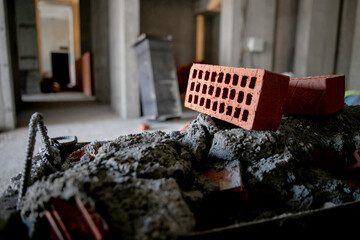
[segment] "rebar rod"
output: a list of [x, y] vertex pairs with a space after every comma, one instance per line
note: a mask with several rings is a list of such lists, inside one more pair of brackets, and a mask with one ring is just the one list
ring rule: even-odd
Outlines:
[[[22, 197], [24, 197], [26, 193], [30, 179], [32, 163], [33, 154], [35, 145], [36, 137], [36, 131], [38, 130], [40, 133], [42, 141], [45, 146], [46, 154], [48, 156], [42, 156], [42, 158], [46, 157], [48, 161], [53, 156], [49, 138], [47, 134], [47, 130], [43, 122], [43, 117], [41, 113], [35, 112], [31, 117], [29, 125], [28, 140], [26, 149], [26, 153], [24, 170], [22, 174], [22, 179], [19, 193], [18, 198], [17, 208], [19, 209], [19, 205], [21, 201]], [[49, 161], [52, 166], [53, 162]]]

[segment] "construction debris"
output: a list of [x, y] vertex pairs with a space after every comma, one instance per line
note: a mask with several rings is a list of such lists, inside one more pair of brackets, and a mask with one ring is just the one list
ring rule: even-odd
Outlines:
[[[48, 207], [53, 199], [60, 199], [67, 202], [77, 199], [103, 219], [109, 230], [105, 237], [127, 239], [166, 239], [193, 234], [203, 230], [210, 231], [214, 228], [223, 227], [244, 223], [248, 227], [255, 221], [264, 221], [282, 216], [282, 222], [272, 227], [285, 228], [284, 221], [295, 214], [313, 210], [324, 209], [329, 211], [335, 207], [360, 200], [360, 189], [356, 183], [360, 177], [351, 170], [357, 163], [357, 158], [352, 154], [360, 148], [360, 106], [345, 106], [343, 110], [327, 116], [305, 116], [283, 115], [280, 125], [276, 131], [258, 131], [241, 128], [203, 114], [190, 123], [186, 131], [174, 131], [167, 133], [161, 131], [145, 132], [120, 137], [112, 141], [101, 143], [95, 141], [80, 151], [81, 155], [69, 153], [69, 158], [64, 159], [60, 171], [52, 172], [42, 166], [46, 165], [39, 156], [35, 155], [28, 189], [20, 204], [21, 216], [29, 231], [29, 236], [34, 239], [42, 237], [44, 232], [49, 232], [49, 224], [45, 220], [47, 215], [52, 214]], [[21, 175], [13, 178], [7, 190], [0, 199], [2, 209], [8, 211], [15, 210], [17, 195], [20, 189]], [[326, 165], [330, 151], [336, 161]], [[307, 221], [302, 221], [299, 227], [307, 227]], [[324, 216], [326, 221], [330, 214]]]

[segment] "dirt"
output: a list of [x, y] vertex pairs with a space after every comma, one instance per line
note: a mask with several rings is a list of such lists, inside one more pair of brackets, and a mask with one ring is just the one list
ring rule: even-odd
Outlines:
[[[280, 126], [277, 131], [264, 131], [246, 130], [212, 118], [201, 113], [184, 132], [175, 131], [167, 133], [159, 131], [121, 136], [113, 141], [105, 143], [93, 142], [86, 148], [84, 156], [77, 162], [72, 162], [70, 158], [64, 159], [61, 171], [51, 172], [41, 160], [35, 157], [32, 175], [33, 180], [21, 205], [21, 215], [29, 230], [30, 236], [36, 238], [44, 227], [41, 220], [51, 198], [61, 198], [67, 200], [76, 196], [101, 215], [110, 227], [110, 235], [128, 239], [170, 239], [197, 230], [208, 230], [212, 228], [315, 209], [339, 205], [343, 203], [360, 200], [360, 190], [350, 182], [359, 178], [358, 171], [350, 172], [349, 167], [357, 162], [351, 154], [360, 147], [360, 108], [356, 106], [347, 106], [343, 110], [329, 116], [306, 116], [284, 115]], [[248, 200], [238, 200], [239, 192], [219, 191], [218, 187], [203, 175], [204, 170], [216, 166], [220, 169], [230, 162], [238, 162], [243, 183], [248, 196]], [[21, 174], [13, 179], [11, 184], [0, 200], [8, 202], [7, 209], [11, 209], [13, 205], [10, 200], [17, 195]]]

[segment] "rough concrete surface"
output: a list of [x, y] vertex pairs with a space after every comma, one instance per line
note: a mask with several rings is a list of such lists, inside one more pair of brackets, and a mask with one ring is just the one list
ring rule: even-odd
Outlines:
[[[28, 126], [31, 115], [35, 112], [39, 112], [43, 114], [45, 124], [48, 130], [48, 134], [50, 138], [61, 136], [77, 136], [79, 142], [112, 140], [120, 136], [135, 133], [139, 133], [138, 124], [148, 121], [142, 118], [130, 119], [121, 119], [117, 114], [113, 112], [109, 105], [97, 103], [89, 100], [82, 95], [78, 94], [62, 93], [64, 94], [55, 93], [57, 94], [47, 94], [41, 98], [37, 95], [26, 95], [22, 97], [24, 101], [21, 112], [17, 116], [18, 121], [17, 128], [11, 131], [0, 132], [0, 162], [1, 166], [0, 171], [0, 195], [10, 183], [10, 178], [23, 170], [28, 131]], [[183, 118], [162, 122], [148, 122], [150, 125], [150, 131], [162, 130], [163, 131], [170, 131], [179, 129], [195, 118], [197, 114], [189, 112], [184, 112]], [[36, 139], [35, 154], [42, 145], [40, 137], [38, 135]], [[68, 102], [69, 98], [74, 100]]]
[[[263, 131], [247, 130], [212, 118], [200, 113], [184, 132], [174, 131], [157, 131], [126, 135], [100, 145], [95, 143], [86, 148], [84, 156], [77, 163], [65, 158], [62, 170], [37, 179], [29, 188], [21, 204], [21, 215], [34, 238], [44, 231], [45, 227], [42, 223], [43, 212], [51, 198], [69, 199], [77, 197], [90, 206], [109, 224], [109, 237], [120, 236], [124, 239], [169, 239], [198, 230], [207, 230], [232, 224], [275, 217], [281, 215], [322, 208], [360, 200], [360, 190], [351, 182], [359, 178], [348, 168], [356, 162], [351, 155], [360, 145], [360, 107], [356, 106], [350, 107], [346, 106], [343, 110], [329, 116], [306, 116], [284, 115], [279, 129], [275, 131]], [[248, 195], [248, 200], [238, 200], [238, 192], [219, 191], [219, 188], [203, 176], [202, 172], [214, 163], [227, 163], [238, 160], [243, 182]], [[11, 200], [17, 194], [20, 177], [16, 176], [0, 200], [10, 206]]]

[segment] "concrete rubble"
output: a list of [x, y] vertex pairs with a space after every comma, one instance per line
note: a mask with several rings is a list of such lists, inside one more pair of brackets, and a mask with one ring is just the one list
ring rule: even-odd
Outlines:
[[[198, 230], [207, 230], [232, 224], [274, 217], [280, 215], [327, 207], [360, 200], [360, 189], [353, 184], [355, 179], [359, 179], [359, 169], [349, 170], [357, 162], [352, 153], [360, 147], [360, 106], [346, 106], [343, 110], [328, 116], [305, 116], [283, 115], [280, 127], [275, 131], [265, 131], [247, 130], [201, 114], [190, 123], [186, 131], [175, 131], [167, 133], [159, 131], [149, 131], [120, 137], [107, 143], [93, 142], [88, 145], [79, 161], [74, 162], [69, 158], [65, 159], [60, 171], [53, 172], [35, 155], [30, 186], [21, 204], [21, 215], [29, 230], [31, 238], [40, 238], [44, 231], [44, 211], [51, 198], [69, 199], [78, 198], [86, 205], [92, 208], [102, 217], [109, 227], [109, 235], [124, 239], [169, 239]], [[221, 190], [219, 186], [207, 178], [203, 173], [210, 168], [224, 169], [229, 164], [234, 164], [239, 168], [243, 189], [247, 195], [246, 199], [239, 197], [244, 192]], [[15, 207], [12, 200], [17, 197], [21, 176], [14, 176], [11, 184], [0, 199], [3, 213]], [[323, 156], [333, 156], [327, 160]]]

